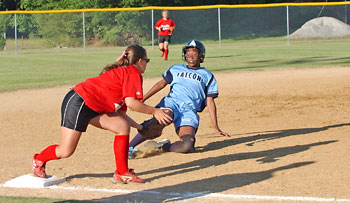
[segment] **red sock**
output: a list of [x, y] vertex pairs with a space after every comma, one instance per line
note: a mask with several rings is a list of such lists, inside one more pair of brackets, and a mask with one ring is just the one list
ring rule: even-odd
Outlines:
[[169, 49], [166, 49], [164, 50], [165, 54], [164, 60], [167, 60], [168, 56]]
[[59, 158], [56, 155], [56, 151], [55, 153], [56, 147], [59, 145], [50, 145], [39, 154], [38, 155], [37, 154], [35, 158], [45, 163], [48, 161], [52, 160], [56, 160]]
[[117, 170], [117, 172], [121, 175], [126, 174], [124, 173], [128, 172], [128, 160], [129, 142], [129, 135], [116, 135], [114, 141], [114, 149], [115, 159]]

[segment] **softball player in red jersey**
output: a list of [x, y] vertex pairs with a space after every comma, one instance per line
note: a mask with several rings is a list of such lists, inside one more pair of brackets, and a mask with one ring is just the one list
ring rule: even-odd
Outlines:
[[155, 28], [159, 31], [158, 34], [158, 38], [159, 48], [161, 51], [161, 56], [162, 58], [164, 54], [164, 60], [167, 60], [169, 51], [168, 47], [171, 40], [171, 36], [174, 29], [176, 25], [175, 24], [172, 20], [173, 19], [168, 18], [168, 12], [169, 11], [165, 10], [161, 12], [163, 17], [160, 19], [158, 21], [155, 25]]
[[143, 47], [136, 45], [131, 45], [125, 51], [116, 61], [115, 63], [104, 68], [99, 76], [90, 78], [83, 82], [76, 85], [65, 97], [62, 104], [61, 113], [62, 118], [61, 125], [61, 141], [59, 145], [50, 145], [40, 153], [33, 156], [33, 174], [38, 177], [44, 178], [47, 176], [45, 170], [46, 163], [51, 160], [55, 160], [69, 157], [74, 153], [82, 133], [86, 131], [88, 123], [96, 127], [108, 130], [116, 134], [114, 140], [114, 149], [116, 166], [117, 168], [112, 179], [114, 183], [121, 182], [126, 183], [130, 182], [143, 183], [143, 179], [137, 177], [133, 170], [128, 168], [128, 144], [129, 140], [130, 126], [139, 129], [143, 127], [138, 124], [126, 114], [127, 107], [138, 112], [154, 115], [160, 123], [167, 124], [172, 119], [163, 110], [146, 105], [141, 102], [143, 98], [142, 83], [142, 76], [149, 61], [146, 51]]

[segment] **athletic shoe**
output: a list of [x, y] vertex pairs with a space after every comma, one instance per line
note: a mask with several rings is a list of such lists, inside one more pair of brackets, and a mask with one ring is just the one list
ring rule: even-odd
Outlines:
[[160, 56], [161, 57], [163, 57], [164, 53], [164, 51], [161, 51]]
[[116, 170], [113, 177], [112, 182], [116, 184], [119, 183], [127, 184], [128, 183], [144, 183], [144, 180], [136, 176], [135, 172], [134, 174], [134, 169], [129, 169], [129, 171], [122, 175], [120, 175]]
[[45, 170], [46, 163], [44, 163], [41, 161], [35, 158], [38, 154], [35, 154], [33, 158], [32, 167], [33, 165], [33, 173], [36, 177], [45, 178], [47, 177]]
[[128, 158], [129, 159], [134, 159], [135, 157], [134, 153], [139, 151], [139, 150], [133, 147], [129, 147]]
[[164, 61], [167, 61], [169, 59], [165, 58], [164, 57]]
[[157, 145], [156, 143], [155, 148], [161, 149], [165, 144], [170, 144], [171, 143], [169, 139], [164, 139], [162, 140], [157, 142]]
[[135, 157], [135, 156], [130, 150], [128, 153], [128, 159], [134, 159]]

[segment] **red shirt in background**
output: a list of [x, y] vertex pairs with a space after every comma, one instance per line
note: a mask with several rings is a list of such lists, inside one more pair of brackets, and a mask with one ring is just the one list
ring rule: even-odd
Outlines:
[[74, 91], [80, 95], [84, 100], [86, 105], [93, 110], [99, 113], [110, 113], [118, 111], [120, 109], [126, 112], [127, 108], [123, 101], [127, 97], [133, 97], [139, 100], [143, 100], [142, 80], [142, 76], [138, 69], [134, 65], [130, 65], [127, 67], [119, 67], [106, 72], [101, 75], [96, 77], [90, 78], [83, 82], [78, 84], [74, 87]]
[[162, 18], [155, 24], [155, 28], [159, 27], [162, 29], [158, 32], [158, 36], [167, 36], [172, 34], [171, 30], [170, 32], [170, 27], [174, 27], [176, 26], [174, 22], [169, 18], [165, 20]]

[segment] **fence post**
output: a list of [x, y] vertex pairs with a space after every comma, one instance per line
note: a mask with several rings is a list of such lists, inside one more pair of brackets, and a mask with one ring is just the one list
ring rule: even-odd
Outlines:
[[4, 32], [4, 51], [6, 51], [6, 32]]
[[15, 23], [14, 21], [15, 25], [15, 53], [17, 54], [18, 53], [17, 38], [17, 25], [16, 14], [14, 14], [14, 19]]
[[152, 30], [151, 28], [152, 32], [152, 49], [154, 49], [154, 25], [153, 27], [154, 23], [154, 11], [152, 8], [151, 13], [151, 19], [152, 17], [151, 21], [152, 25], [151, 26]]
[[345, 4], [345, 23], [347, 24], [348, 19], [347, 16], [347, 4]]
[[83, 42], [84, 52], [86, 52], [86, 37], [85, 22], [85, 12], [83, 12]]
[[290, 39], [289, 28], [289, 6], [286, 6], [286, 11], [287, 25], [287, 45], [291, 44], [290, 43]]
[[219, 41], [219, 47], [221, 47], [221, 23], [220, 12], [220, 8], [218, 8], [218, 27]]

